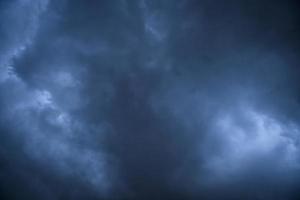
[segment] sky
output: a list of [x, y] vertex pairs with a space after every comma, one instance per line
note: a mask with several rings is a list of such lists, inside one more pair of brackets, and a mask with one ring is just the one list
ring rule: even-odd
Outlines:
[[7, 200], [152, 200], [156, 199], [195, 200], [296, 200], [300, 198], [300, 29], [299, 1], [295, 0], [91, 0], [0, 0], [0, 199]]

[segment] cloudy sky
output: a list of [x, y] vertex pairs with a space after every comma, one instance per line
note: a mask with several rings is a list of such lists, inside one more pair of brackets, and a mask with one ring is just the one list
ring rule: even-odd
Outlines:
[[295, 0], [69, 0], [0, 0], [0, 199], [7, 200], [23, 199], [38, 200], [141, 200], [168, 199], [197, 200], [296, 200], [300, 198], [300, 26], [299, 2]]

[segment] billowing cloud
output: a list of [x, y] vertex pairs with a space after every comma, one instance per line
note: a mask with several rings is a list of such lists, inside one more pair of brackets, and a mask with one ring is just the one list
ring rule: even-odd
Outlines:
[[298, 199], [300, 163], [299, 138], [300, 129], [299, 118], [299, 39], [297, 1], [210, 1], [206, 0], [164, 1], [132, 0], [100, 1], [92, 0], [88, 3], [81, 0], [14, 0], [0, 2], [0, 136], [0, 198], [5, 199], [212, 199]]

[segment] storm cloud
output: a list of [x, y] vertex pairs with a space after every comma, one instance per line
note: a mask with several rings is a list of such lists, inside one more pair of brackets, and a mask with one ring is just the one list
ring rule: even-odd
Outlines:
[[300, 171], [300, 120], [299, 22], [298, 1], [236, 0], [185, 0], [181, 1], [139, 0], [89, 0], [2, 0], [0, 6], [0, 199], [199, 199], [210, 200], [221, 199], [294, 200], [299, 199]]

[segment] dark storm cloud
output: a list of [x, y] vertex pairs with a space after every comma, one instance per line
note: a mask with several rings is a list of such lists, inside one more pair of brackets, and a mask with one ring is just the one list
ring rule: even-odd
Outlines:
[[[244, 199], [251, 198], [271, 199], [292, 198], [297, 188], [299, 168], [299, 143], [298, 119], [299, 107], [297, 101], [298, 86], [293, 84], [298, 80], [294, 75], [298, 73], [295, 69], [298, 63], [287, 63], [288, 54], [294, 54], [294, 46], [287, 50], [285, 46], [289, 41], [297, 21], [284, 21], [294, 16], [286, 4], [281, 3], [272, 5], [262, 2], [255, 6], [246, 1], [240, 4], [226, 4], [216, 7], [214, 3], [200, 4], [189, 4], [204, 12], [190, 12], [180, 19], [186, 19], [189, 15], [193, 15], [189, 25], [183, 26], [184, 22], [175, 24], [175, 40], [171, 42], [171, 54], [174, 59], [171, 63], [174, 74], [164, 81], [165, 88], [154, 99], [154, 105], [158, 113], [167, 112], [173, 116], [185, 126], [183, 134], [198, 141], [198, 145], [192, 153], [194, 158], [198, 156], [198, 161], [183, 163], [174, 182], [179, 182], [181, 188], [184, 184], [188, 190], [198, 196], [210, 199]], [[264, 19], [258, 21], [259, 15], [263, 15]], [[259, 9], [265, 9], [263, 14]]]
[[19, 199], [24, 197], [34, 199], [200, 199], [296, 199], [299, 182], [299, 72], [297, 68], [299, 48], [297, 2], [291, 1], [196, 1], [121, 1], [43, 0], [20, 0], [16, 1], [0, 1], [1, 29], [0, 63], [1, 175], [1, 194], [4, 199]]
[[[78, 199], [92, 196], [105, 195], [110, 186], [112, 175], [108, 181], [106, 176], [110, 174], [109, 169], [105, 167], [108, 161], [104, 159], [104, 155], [97, 145], [97, 140], [92, 138], [102, 134], [105, 128], [102, 124], [92, 125], [87, 124], [84, 120], [80, 120], [75, 114], [88, 102], [80, 97], [83, 84], [81, 80], [85, 72], [84, 68], [79, 61], [74, 59], [77, 52], [75, 46], [73, 51], [66, 53], [70, 47], [63, 37], [55, 37], [59, 29], [52, 23], [60, 20], [60, 12], [51, 10], [53, 5], [46, 1], [15, 1], [5, 8], [7, 19], [12, 26], [7, 25], [7, 32], [10, 27], [12, 32], [8, 34], [12, 41], [4, 40], [9, 43], [7, 49], [3, 49], [1, 64], [1, 96], [2, 102], [1, 117], [7, 126], [2, 133], [4, 138], [8, 138], [21, 144], [13, 151], [19, 151], [19, 155], [11, 158], [16, 160], [12, 169], [3, 170], [3, 174], [14, 174], [17, 169], [27, 176], [28, 172], [27, 168], [36, 167], [37, 175], [28, 175], [27, 179], [20, 177], [24, 184], [35, 185], [24, 192], [31, 196], [35, 194], [34, 187], [38, 190], [45, 184], [45, 190], [49, 190], [50, 195], [46, 192], [42, 192], [41, 197], [36, 197], [54, 199], [59, 198]], [[32, 161], [22, 167], [17, 167], [19, 160], [23, 160], [23, 155]], [[7, 191], [8, 198], [19, 197], [12, 191]], [[56, 186], [55, 181], [63, 185], [61, 189]], [[3, 186], [8, 178], [4, 176]], [[41, 184], [35, 183], [35, 176]], [[72, 182], [73, 188], [67, 185]], [[42, 35], [47, 31], [49, 35]], [[71, 192], [75, 189], [80, 192]], [[49, 175], [54, 177], [48, 179]]]

